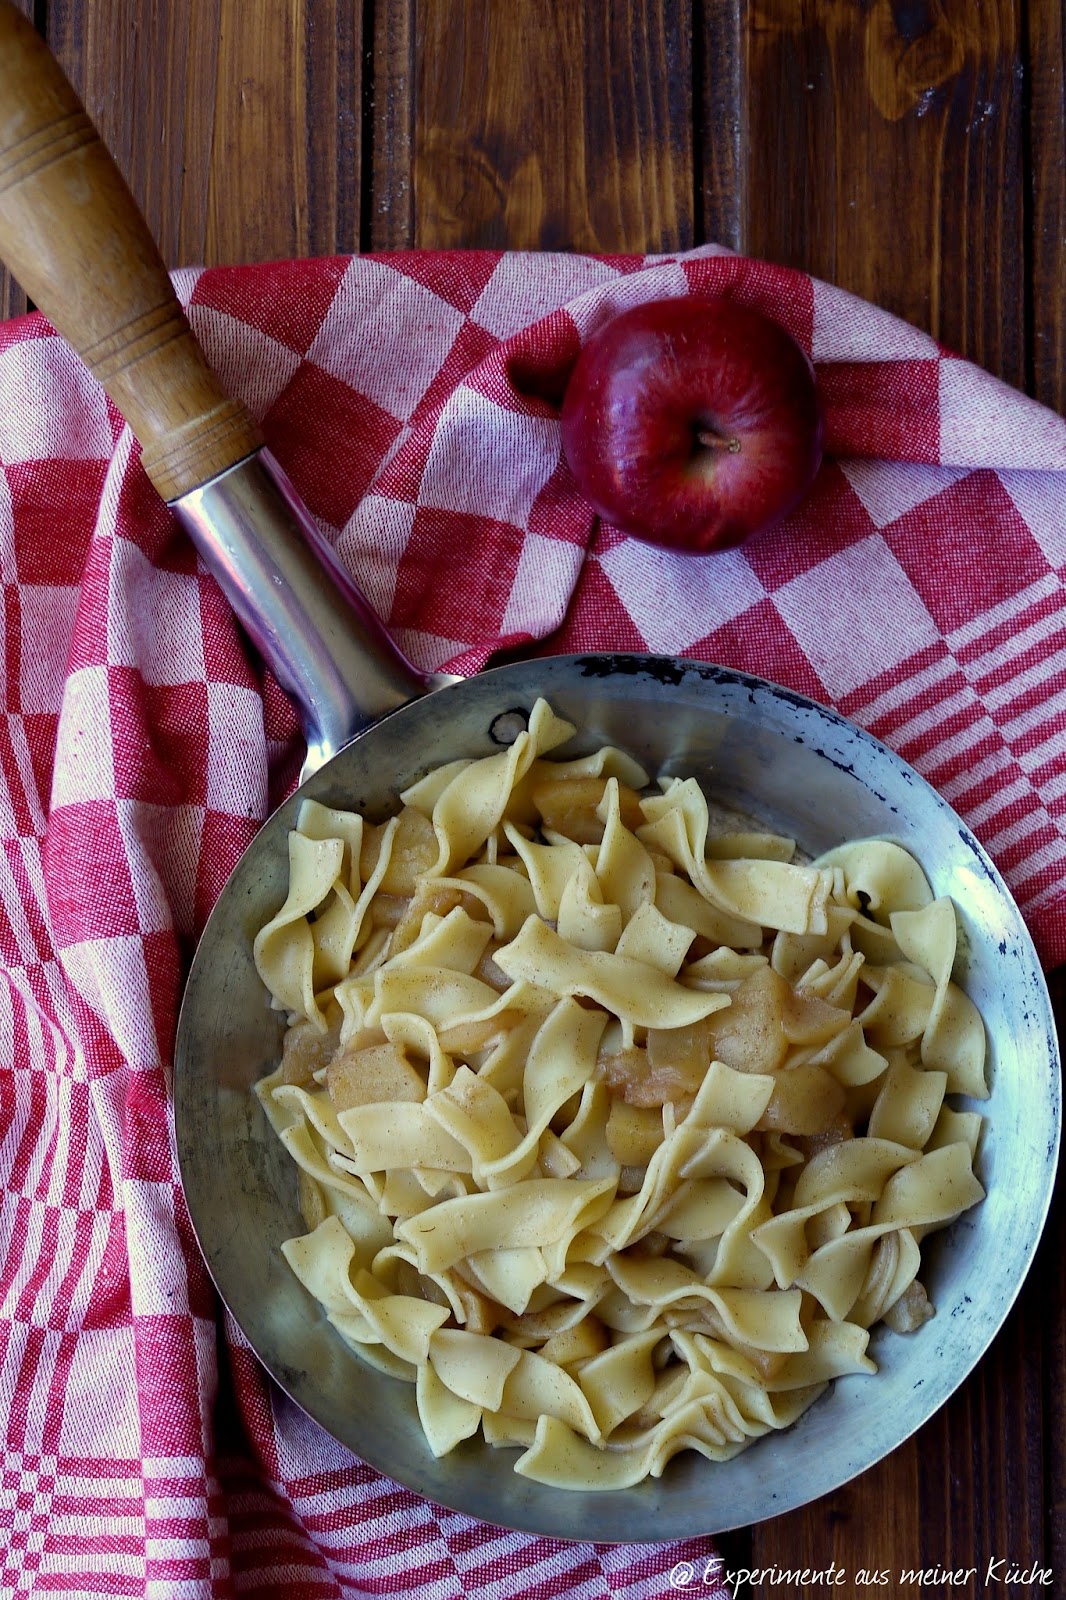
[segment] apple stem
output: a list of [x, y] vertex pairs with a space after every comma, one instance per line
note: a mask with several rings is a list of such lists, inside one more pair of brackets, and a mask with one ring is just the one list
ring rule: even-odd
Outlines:
[[714, 451], [725, 451], [729, 453], [739, 453], [741, 449], [741, 441], [734, 436], [725, 436], [712, 431], [702, 430], [696, 434], [697, 441], [701, 446]]

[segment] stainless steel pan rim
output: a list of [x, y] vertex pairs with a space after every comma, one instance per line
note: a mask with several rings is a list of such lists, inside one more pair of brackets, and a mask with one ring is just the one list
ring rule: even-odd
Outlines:
[[[1055, 1028], [1043, 975], [1024, 922], [994, 865], [961, 819], [912, 769], [868, 734], [810, 700], [754, 677], [690, 660], [615, 654], [544, 658], [502, 666], [407, 705], [358, 735], [274, 814], [242, 858], [209, 920], [192, 966], [178, 1028], [174, 1089], [180, 1169], [192, 1222], [219, 1293], [267, 1370], [295, 1403], [366, 1462], [439, 1504], [505, 1526], [572, 1539], [655, 1541], [747, 1525], [814, 1500], [871, 1466], [924, 1423], [971, 1371], [998, 1331], [1029, 1269], [1050, 1203], [1059, 1146], [1060, 1082]], [[471, 1442], [436, 1462], [419, 1429], [411, 1386], [375, 1373], [348, 1349], [290, 1273], [278, 1250], [283, 1239], [305, 1230], [296, 1206], [295, 1172], [249, 1089], [277, 1061], [281, 1026], [251, 965], [251, 939], [284, 898], [288, 834], [303, 796], [384, 815], [402, 787], [444, 760], [489, 753], [500, 741], [508, 712], [527, 712], [539, 694], [578, 726], [574, 751], [613, 741], [658, 771], [698, 776], [713, 798], [793, 835], [813, 855], [848, 837], [888, 836], [914, 850], [938, 893], [950, 894], [961, 911], [961, 977], [987, 1020], [992, 1089], [977, 1169], [989, 1192], [986, 1202], [926, 1245], [927, 1280], [938, 1315], [914, 1336], [877, 1330], [870, 1349], [881, 1370], [876, 1377], [840, 1379], [791, 1430], [762, 1439], [730, 1463], [714, 1464], [690, 1454], [674, 1459], [662, 1477], [621, 1493], [564, 1492], [523, 1480], [510, 1470], [514, 1455]]]

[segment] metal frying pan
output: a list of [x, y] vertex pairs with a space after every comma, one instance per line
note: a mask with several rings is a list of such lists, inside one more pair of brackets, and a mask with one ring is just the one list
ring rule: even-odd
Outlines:
[[[501, 1524], [577, 1539], [654, 1540], [748, 1524], [810, 1501], [863, 1471], [919, 1427], [971, 1371], [1004, 1319], [1031, 1262], [1049, 1204], [1059, 1142], [1060, 1090], [1054, 1026], [1043, 976], [1025, 926], [998, 873], [966, 826], [910, 768], [866, 734], [816, 704], [762, 681], [696, 662], [629, 655], [564, 657], [509, 665], [427, 695], [428, 682], [400, 655], [335, 561], [242, 410], [225, 397], [196, 347], [143, 221], [68, 85], [31, 28], [0, 0], [0, 255], [106, 388], [142, 443], [145, 468], [204, 556], [266, 661], [298, 704], [314, 774], [259, 832], [223, 892], [193, 962], [175, 1046], [174, 1095], [180, 1168], [193, 1224], [221, 1295], [276, 1383], [336, 1437], [383, 1471], [438, 1502]], [[249, 1089], [279, 1057], [281, 1028], [251, 963], [252, 937], [285, 897], [288, 835], [301, 797], [383, 814], [400, 789], [439, 762], [491, 752], [539, 694], [579, 728], [573, 752], [613, 741], [654, 771], [697, 775], [719, 801], [819, 852], [849, 838], [886, 834], [914, 850], [937, 891], [960, 906], [965, 954], [959, 975], [987, 1020], [993, 1088], [978, 1168], [989, 1198], [928, 1246], [928, 1280], [939, 1314], [908, 1339], [878, 1331], [872, 1346], [880, 1375], [842, 1380], [794, 1427], [723, 1465], [678, 1457], [662, 1478], [618, 1494], [557, 1492], [513, 1475], [509, 1459], [472, 1442], [436, 1462], [422, 1440], [410, 1387], [371, 1371], [350, 1353], [282, 1262], [279, 1242], [302, 1230], [293, 1169]]]

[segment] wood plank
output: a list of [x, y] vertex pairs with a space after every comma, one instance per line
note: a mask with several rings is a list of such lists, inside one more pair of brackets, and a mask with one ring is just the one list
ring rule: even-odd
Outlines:
[[743, 41], [739, 0], [703, 0], [703, 25], [693, 37], [693, 72], [694, 98], [699, 117], [699, 133], [693, 144], [697, 198], [696, 242], [714, 242], [739, 250], [742, 246], [742, 219], [745, 214], [745, 179], [749, 160], [745, 141], [747, 96], [744, 87]]
[[320, 0], [304, 0], [302, 44], [296, 53], [296, 63], [302, 61], [306, 80], [306, 117], [303, 127], [297, 126], [295, 135], [303, 140], [308, 192], [306, 243], [286, 243], [286, 255], [352, 253], [360, 248], [360, 198], [363, 186], [362, 111], [364, 73], [363, 7], [354, 0], [331, 0], [325, 7]]
[[376, 0], [369, 95], [372, 107], [372, 155], [364, 243], [374, 250], [409, 249], [415, 245], [414, 183], [413, 163], [416, 67], [417, 62], [415, 0]]
[[[784, 1593], [792, 1600], [862, 1594], [911, 1595], [895, 1581], [913, 1551], [916, 1559], [920, 1541], [920, 1512], [918, 1463], [914, 1452], [906, 1447], [832, 1495], [753, 1529], [751, 1570], [764, 1576], [751, 1585], [752, 1600], [779, 1600]], [[826, 1582], [783, 1583], [773, 1577], [773, 1568], [825, 1575]], [[889, 1571], [893, 1582], [886, 1586], [867, 1584], [859, 1575]], [[838, 1573], [847, 1575], [842, 1585]]]
[[[1044, 1496], [1045, 1455], [1053, 1444], [1044, 1424], [1042, 1398], [1044, 1330], [1040, 1313], [1043, 1290], [1040, 1273], [1033, 1274], [992, 1348], [951, 1401], [909, 1445], [918, 1462], [919, 1504], [923, 1509], [918, 1563], [924, 1570], [938, 1566], [952, 1571], [977, 1568], [968, 1582], [949, 1591], [975, 1598], [988, 1594], [988, 1563], [998, 1561], [1023, 1567], [1047, 1560]], [[914, 1600], [920, 1600], [923, 1589], [913, 1587]]]
[[[4, 266], [0, 263], [0, 320], [16, 317], [25, 314], [29, 307], [26, 294]], [[34, 15], [34, 0], [14, 0], [17, 9], [31, 19]]]
[[1066, 164], [1062, 158], [1066, 142], [1066, 17], [1060, 0], [1030, 0], [1026, 9], [1027, 80], [1029, 85], [1029, 118], [1032, 314], [1030, 388], [1037, 398], [1066, 414]]
[[150, 223], [169, 265], [232, 263], [356, 249], [360, 163], [361, 11], [344, 0], [262, 0], [251, 7], [236, 0], [156, 0], [133, 10], [121, 0], [99, 0], [89, 8], [77, 0], [51, 0], [47, 36], [86, 103]]
[[[742, 247], [754, 254], [809, 270], [899, 314], [1015, 384], [1026, 377], [1025, 180], [1020, 8], [1008, 0], [978, 6], [827, 0], [800, 8], [787, 0], [739, 0], [743, 136], [748, 162], [739, 198]], [[952, 1594], [985, 1593], [982, 1557], [1037, 1558], [1046, 1554], [1043, 1495], [1048, 1431], [1041, 1411], [1043, 1350], [1031, 1287], [977, 1372], [939, 1417], [856, 1483], [802, 1510], [753, 1530], [753, 1566], [825, 1568], [831, 1559], [848, 1574], [847, 1592], [857, 1592], [856, 1575], [864, 1568], [891, 1572], [893, 1595], [928, 1594], [928, 1586], [904, 1585], [899, 1575], [908, 1568], [982, 1569]], [[754, 1587], [755, 1600], [771, 1600], [780, 1590], [767, 1582]], [[817, 1595], [842, 1591], [815, 1584], [789, 1593]]]
[[420, 247], [450, 246], [603, 251], [673, 250], [693, 243], [693, 189], [690, 9], [661, 0], [619, 0], [607, 7], [598, 0], [452, 0], [416, 0], [418, 54], [414, 95], [413, 242]]
[[742, 232], [745, 250], [809, 270], [899, 314], [1019, 386], [1025, 378], [1024, 305], [1023, 61], [1017, 0], [931, 4], [923, 0], [825, 0], [798, 8], [793, 0], [740, 0], [744, 57], [747, 176]]

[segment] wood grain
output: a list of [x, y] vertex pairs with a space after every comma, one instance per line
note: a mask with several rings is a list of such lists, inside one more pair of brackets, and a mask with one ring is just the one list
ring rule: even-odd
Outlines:
[[364, 246], [379, 250], [412, 248], [415, 240], [414, 182], [416, 51], [415, 0], [379, 0], [374, 9], [373, 51], [367, 93], [372, 108], [371, 141], [372, 149], [368, 203], [364, 209]]
[[[0, 320], [25, 314], [29, 307], [28, 297], [20, 284], [16, 281], [7, 267], [0, 263]], [[14, 0], [18, 10], [31, 19], [34, 11], [33, 0]]]
[[741, 225], [746, 250], [809, 270], [903, 316], [1014, 384], [1025, 382], [1023, 108], [1022, 51], [1017, 0], [867, 0], [825, 0], [797, 7], [793, 0], [740, 0], [748, 168]]
[[1028, 193], [1031, 231], [1031, 356], [1026, 385], [1036, 397], [1060, 412], [1066, 412], [1066, 142], [1066, 14], [1060, 0], [1030, 0], [1026, 10], [1026, 56], [1029, 103], [1028, 137], [1029, 163]]
[[608, 6], [561, 0], [418, 0], [414, 13], [419, 44], [414, 94], [413, 239], [421, 247], [463, 246], [587, 250], [673, 250], [693, 242], [691, 36], [688, 7], [620, 0]]
[[360, 163], [361, 11], [344, 0], [177, 0], [131, 7], [122, 0], [49, 0], [47, 31], [50, 43], [69, 73], [143, 210], [169, 266], [243, 262], [356, 249], [358, 242]]
[[695, 30], [693, 41], [693, 84], [695, 105], [700, 119], [700, 135], [694, 142], [698, 212], [697, 241], [717, 243], [740, 250], [746, 225], [748, 160], [746, 144], [747, 96], [743, 89], [744, 45], [739, 0], [703, 0], [702, 26]]

